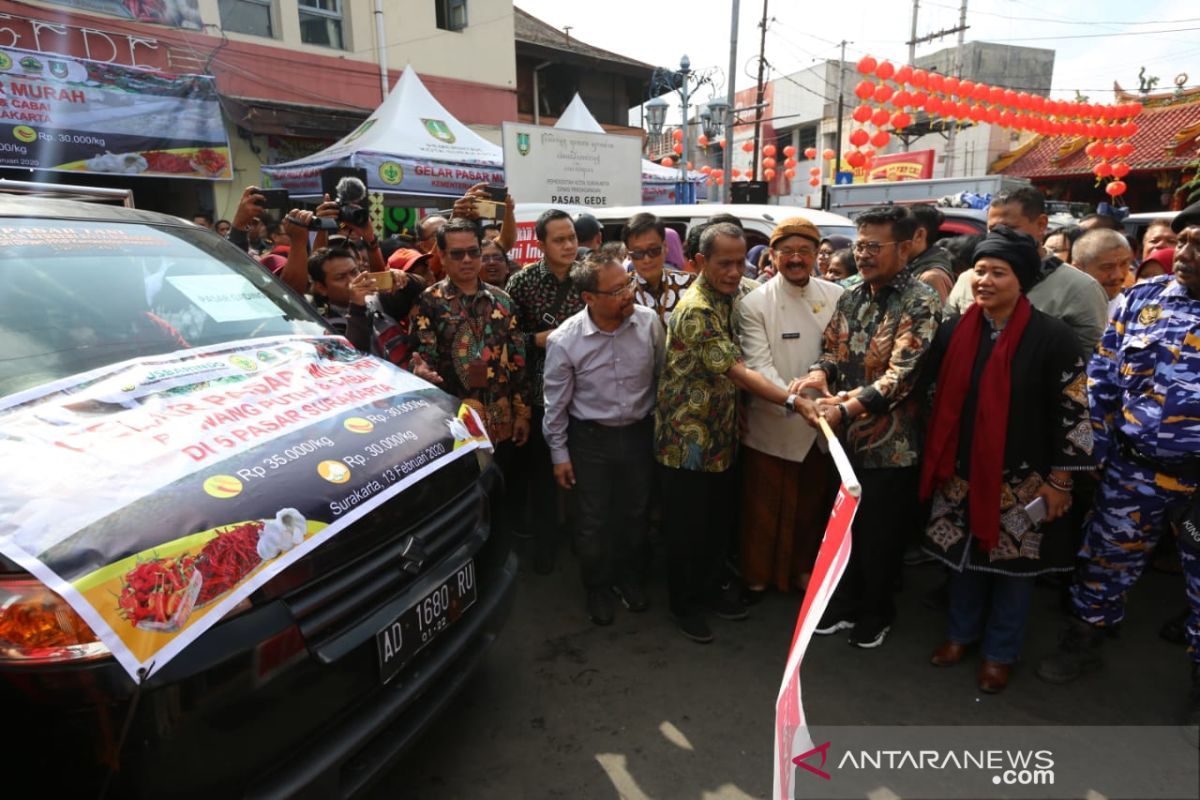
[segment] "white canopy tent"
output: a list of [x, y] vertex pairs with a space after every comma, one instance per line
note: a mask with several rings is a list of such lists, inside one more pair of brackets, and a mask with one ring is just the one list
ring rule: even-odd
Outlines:
[[458, 197], [478, 182], [504, 183], [502, 148], [486, 140], [450, 114], [432, 95], [409, 64], [385, 100], [355, 131], [318, 153], [287, 163], [261, 167], [272, 187], [287, 189], [291, 195], [299, 197], [319, 197], [321, 193], [321, 171], [330, 167], [358, 167], [366, 169], [369, 189], [394, 195]]
[[[673, 203], [675, 189], [680, 180], [680, 170], [676, 168], [668, 168], [647, 159], [642, 159], [641, 166], [643, 193], [643, 203], [649, 204]], [[574, 97], [555, 124], [555, 128], [593, 133], [607, 133], [590, 112], [580, 95], [576, 93]], [[705, 179], [704, 174], [693, 171], [688, 176], [690, 182], [695, 185], [698, 195]]]

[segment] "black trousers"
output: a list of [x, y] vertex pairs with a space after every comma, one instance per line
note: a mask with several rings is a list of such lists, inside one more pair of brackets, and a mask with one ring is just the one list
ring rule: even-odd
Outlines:
[[862, 487], [862, 497], [852, 528], [852, 547], [850, 561], [830, 604], [830, 613], [868, 626], [891, 623], [895, 616], [893, 597], [902, 566], [902, 560], [919, 488], [919, 472], [917, 467], [870, 469], [857, 468], [856, 473]]
[[519, 474], [520, 485], [516, 490], [522, 504], [524, 529], [533, 535], [538, 549], [553, 552], [561, 530], [559, 510], [559, 490], [554, 479], [550, 451], [543, 434], [544, 407], [533, 405], [530, 433], [527, 443], [517, 450], [516, 467]]
[[667, 551], [667, 569], [670, 611], [678, 617], [700, 612], [715, 600], [720, 590], [724, 558], [729, 549], [738, 501], [737, 486], [732, 471], [716, 472], [702, 472], [659, 466], [662, 483], [662, 529]]
[[575, 544], [584, 587], [599, 588], [627, 581], [639, 583], [644, 579], [642, 567], [648, 524], [648, 509], [653, 477], [653, 423], [650, 418], [624, 427], [609, 427], [572, 418], [568, 428], [568, 449], [577, 484], [568, 492]]

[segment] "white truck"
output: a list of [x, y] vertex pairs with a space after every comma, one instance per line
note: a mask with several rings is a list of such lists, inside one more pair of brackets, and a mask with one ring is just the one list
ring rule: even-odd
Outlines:
[[[829, 210], [852, 218], [862, 211], [875, 206], [892, 204], [903, 205], [934, 203], [948, 207], [973, 208], [986, 208], [986, 201], [995, 195], [1031, 185], [1028, 180], [998, 175], [984, 175], [971, 177], [879, 182], [835, 185], [828, 188]], [[982, 204], [974, 205], [966, 195], [983, 198]]]

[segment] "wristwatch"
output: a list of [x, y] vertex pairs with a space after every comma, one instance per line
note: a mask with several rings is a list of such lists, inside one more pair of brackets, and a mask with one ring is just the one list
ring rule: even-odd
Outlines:
[[794, 406], [798, 396], [795, 394], [789, 394], [785, 400], [783, 404], [788, 412], [794, 412]]

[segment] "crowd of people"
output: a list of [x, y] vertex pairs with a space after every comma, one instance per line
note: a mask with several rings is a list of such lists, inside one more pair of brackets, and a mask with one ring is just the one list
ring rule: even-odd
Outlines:
[[[677, 232], [649, 213], [636, 214], [610, 242], [594, 219], [549, 209], [535, 223], [542, 259], [520, 268], [506, 257], [516, 235], [511, 197], [502, 223], [481, 225], [472, 208], [483, 187], [475, 187], [446, 216], [426, 216], [412, 240], [383, 245], [368, 226], [310, 235], [311, 219], [336, 213], [335, 203], [286, 214], [263, 261], [356, 346], [407, 367], [473, 407], [484, 421], [509, 487], [495, 524], [530, 538], [534, 571], [549, 573], [568, 538], [579, 561], [584, 612], [598, 626], [614, 622], [616, 604], [645, 612], [654, 542], [664, 550], [669, 611], [682, 634], [699, 643], [713, 640], [712, 617], [739, 621], [765, 591], [806, 591], [838, 479], [818, 424], [823, 419], [840, 439], [862, 487], [850, 561], [817, 631], [865, 649], [882, 646], [896, 620], [895, 595], [903, 564], [930, 558], [944, 565], [947, 627], [930, 663], [949, 668], [979, 649], [979, 689], [1003, 692], [1020, 655], [1036, 580], [1059, 574], [1068, 606], [1060, 648], [1037, 661], [1036, 674], [1048, 682], [1067, 683], [1100, 664], [1106, 638], [1122, 623], [1126, 596], [1162, 541], [1177, 550], [1190, 609], [1182, 634], [1193, 662], [1192, 723], [1200, 721], [1200, 219], [1200, 202], [1150, 227], [1141, 242], [1130, 243], [1114, 219], [1095, 215], [1050, 232], [1042, 194], [1028, 187], [992, 199], [984, 235], [939, 238], [943, 217], [934, 205], [876, 207], [855, 217], [856, 238], [827, 236], [802, 216], [781, 220], [765, 246], [750, 251], [738, 219], [725, 214]], [[253, 251], [261, 212], [250, 187], [229, 230], [231, 242]]]

